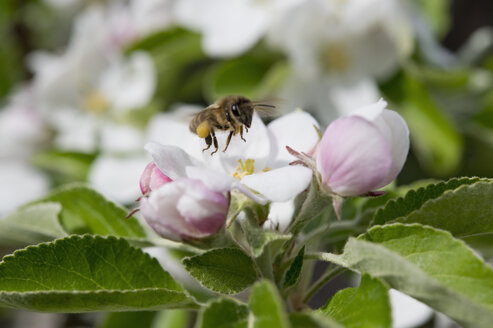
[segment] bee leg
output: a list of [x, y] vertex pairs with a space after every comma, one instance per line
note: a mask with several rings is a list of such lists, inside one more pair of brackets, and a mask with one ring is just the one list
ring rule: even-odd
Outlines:
[[207, 150], [211, 147], [212, 143], [212, 138], [210, 133], [205, 139], [207, 145], [208, 146], [201, 151], [203, 151]]
[[231, 139], [234, 133], [234, 131], [231, 131], [228, 136], [226, 143], [226, 145], [223, 151], [223, 152], [227, 152], [226, 151], [229, 145]]
[[246, 142], [246, 141], [243, 136], [243, 126], [240, 126], [240, 136], [243, 141]]
[[213, 129], [212, 131], [211, 129], [212, 140], [214, 144], [215, 149], [211, 154], [211, 156], [217, 152], [218, 150], [218, 142]]

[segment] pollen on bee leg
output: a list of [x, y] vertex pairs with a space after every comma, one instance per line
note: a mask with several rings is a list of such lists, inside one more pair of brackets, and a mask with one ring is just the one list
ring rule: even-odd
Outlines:
[[203, 121], [196, 129], [196, 131], [197, 135], [201, 138], [205, 138], [209, 135], [210, 131], [209, 124], [207, 121]]

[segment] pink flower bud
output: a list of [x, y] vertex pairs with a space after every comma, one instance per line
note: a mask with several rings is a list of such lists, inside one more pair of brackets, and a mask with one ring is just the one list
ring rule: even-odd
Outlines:
[[156, 190], [163, 185], [173, 181], [161, 171], [159, 169], [154, 162], [150, 162], [146, 167], [143, 172], [140, 179], [140, 188], [143, 195], [145, 195], [154, 190]]
[[382, 100], [372, 105], [362, 108], [355, 112], [350, 116], [340, 118], [330, 124], [323, 136], [317, 149], [316, 160], [317, 169], [320, 173], [323, 185], [331, 192], [344, 197], [364, 194], [387, 185], [397, 176], [404, 164], [409, 148], [409, 131], [405, 122], [399, 114], [393, 111], [385, 109], [386, 103]]
[[228, 200], [222, 193], [211, 190], [204, 185], [200, 180], [184, 178], [166, 184], [160, 188], [150, 193], [149, 197], [145, 197], [141, 199], [140, 209], [143, 216], [151, 227], [161, 236], [173, 240], [205, 238], [219, 231], [225, 222], [228, 209]]

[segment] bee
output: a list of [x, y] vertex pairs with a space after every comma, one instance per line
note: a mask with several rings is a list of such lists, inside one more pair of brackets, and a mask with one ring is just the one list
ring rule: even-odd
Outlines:
[[273, 105], [254, 102], [242, 96], [231, 95], [220, 99], [196, 114], [195, 114], [190, 123], [189, 128], [191, 132], [197, 134], [200, 138], [204, 138], [207, 146], [202, 151], [208, 150], [213, 143], [215, 148], [211, 155], [217, 152], [219, 148], [217, 139], [215, 133], [216, 130], [225, 131], [229, 131], [225, 147], [222, 152], [226, 151], [233, 136], [240, 134], [241, 139], [246, 142], [242, 131], [248, 132], [252, 121], [254, 110], [261, 110], [267, 112], [275, 108]]

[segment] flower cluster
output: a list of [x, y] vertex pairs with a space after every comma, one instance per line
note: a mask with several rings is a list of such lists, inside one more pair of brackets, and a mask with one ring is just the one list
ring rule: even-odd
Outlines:
[[[228, 211], [228, 201], [233, 190], [239, 191], [257, 203], [292, 201], [296, 196], [306, 190], [312, 181], [320, 186], [319, 194], [339, 200], [346, 197], [375, 194], [375, 190], [388, 184], [395, 179], [403, 166], [409, 149], [409, 133], [406, 123], [399, 114], [386, 108], [386, 102], [381, 100], [376, 103], [359, 109], [332, 122], [320, 138], [317, 123], [313, 117], [302, 111], [294, 112], [277, 119], [265, 126], [257, 115], [255, 115], [245, 143], [238, 138], [232, 140], [228, 151], [211, 156], [210, 151], [202, 152], [203, 141], [189, 132], [185, 122], [175, 119], [170, 115], [165, 122], [167, 130], [175, 134], [168, 139], [183, 143], [183, 147], [152, 142], [145, 146], [154, 159], [143, 172], [140, 185], [143, 196], [140, 205], [141, 212], [151, 227], [161, 236], [172, 239], [194, 239], [207, 237], [218, 232], [225, 222]], [[225, 135], [217, 132], [219, 140], [224, 142]], [[339, 216], [339, 209], [336, 205], [335, 210]]]

